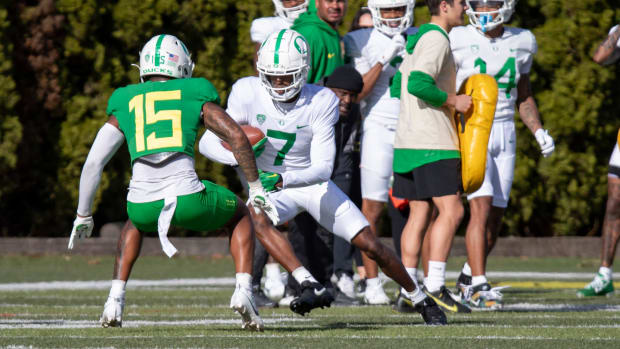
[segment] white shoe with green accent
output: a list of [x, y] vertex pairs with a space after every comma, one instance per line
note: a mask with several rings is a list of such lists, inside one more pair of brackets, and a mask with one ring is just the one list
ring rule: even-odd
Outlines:
[[577, 292], [577, 297], [581, 298], [595, 296], [610, 296], [614, 294], [613, 280], [609, 279], [606, 279], [601, 273], [597, 273], [592, 282], [591, 282], [582, 289]]

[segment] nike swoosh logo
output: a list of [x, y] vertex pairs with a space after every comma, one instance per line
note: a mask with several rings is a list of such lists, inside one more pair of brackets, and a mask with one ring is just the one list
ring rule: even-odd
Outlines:
[[314, 294], [317, 296], [321, 296], [326, 292], [326, 288], [323, 288], [319, 291], [318, 292], [315, 288], [314, 290]]
[[328, 59], [330, 59], [334, 57], [335, 55], [335, 53], [328, 53]]
[[458, 309], [456, 305], [456, 304], [449, 306], [445, 303], [443, 302], [439, 299], [435, 297], [428, 293], [426, 294], [431, 297], [439, 306], [444, 307], [446, 310], [457, 313]]
[[297, 127], [296, 125], [297, 129], [301, 129], [310, 126], [308, 125], [301, 125], [303, 126], [297, 125]]

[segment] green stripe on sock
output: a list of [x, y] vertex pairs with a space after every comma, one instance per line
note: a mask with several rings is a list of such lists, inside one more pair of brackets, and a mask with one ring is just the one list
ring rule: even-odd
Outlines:
[[165, 36], [163, 33], [162, 35], [160, 35], [157, 41], [155, 51], [155, 66], [159, 66], [160, 64], [160, 51], [161, 45]]
[[276, 43], [274, 59], [274, 64], [279, 64], [279, 51], [282, 39], [286, 29], [282, 29], [278, 35]]

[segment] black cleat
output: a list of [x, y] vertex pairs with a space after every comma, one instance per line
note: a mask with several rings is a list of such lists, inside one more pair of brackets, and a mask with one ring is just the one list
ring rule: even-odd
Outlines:
[[404, 296], [400, 290], [399, 292], [395, 302], [392, 307], [392, 309], [400, 313], [413, 313], [417, 311], [415, 307], [413, 306], [411, 301]]
[[362, 304], [357, 300], [358, 299], [348, 297], [348, 296], [336, 289], [335, 294], [335, 298], [333, 302], [331, 304], [335, 306], [358, 306]]
[[434, 292], [430, 292], [424, 287], [424, 291], [428, 296], [434, 300], [436, 304], [442, 308], [443, 310], [455, 313], [471, 313], [471, 309], [457, 301], [453, 298], [451, 292], [443, 285], [438, 291]]
[[303, 316], [308, 313], [313, 309], [318, 308], [329, 307], [334, 300], [333, 295], [324, 287], [321, 284], [308, 281], [304, 281], [301, 285], [301, 295], [293, 300], [290, 304], [290, 310]]
[[472, 276], [469, 276], [461, 272], [456, 282], [456, 287], [458, 296], [460, 296], [462, 302], [465, 298], [465, 291], [467, 287], [472, 285]]
[[408, 301], [412, 307], [415, 311], [421, 314], [424, 320], [427, 325], [447, 325], [447, 319], [445, 314], [437, 304], [431, 297], [426, 297], [424, 300], [416, 304], [412, 305], [410, 300], [405, 298], [406, 303]]
[[366, 288], [366, 279], [364, 278], [365, 279], [361, 279], [357, 284], [355, 289], [356, 297], [361, 298], [363, 298], [365, 294]]

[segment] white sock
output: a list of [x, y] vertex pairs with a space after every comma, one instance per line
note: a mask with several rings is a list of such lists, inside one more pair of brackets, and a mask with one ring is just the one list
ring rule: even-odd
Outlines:
[[445, 275], [446, 263], [438, 261], [429, 261], [428, 283], [426, 285], [429, 292], [434, 292], [438, 291], [441, 287], [445, 285]]
[[125, 294], [126, 282], [126, 281], [115, 279], [116, 280], [112, 280], [112, 285], [110, 290], [109, 297], [116, 298], [123, 298]]
[[381, 287], [381, 282], [379, 277], [374, 277], [376, 278], [368, 278], [366, 279], [366, 283], [367, 289], [375, 289]]
[[612, 278], [612, 269], [608, 267], [605, 267], [601, 266], [598, 271], [605, 279], [606, 280], [611, 280]]
[[406, 290], [401, 288], [401, 292], [407, 295], [408, 298], [415, 304], [416, 304], [422, 301], [427, 297], [425, 293], [423, 292], [418, 288], [411, 292], [407, 292]]
[[419, 286], [417, 278], [417, 268], [406, 268], [406, 270], [411, 278], [417, 289]]
[[467, 263], [469, 262], [465, 262], [464, 266], [463, 264], [462, 273], [465, 274], [467, 276], [472, 276], [472, 272], [469, 264]]
[[301, 266], [293, 271], [292, 274], [295, 279], [300, 285], [305, 281], [309, 281], [314, 283], [318, 283], [318, 282], [310, 273], [305, 267]]
[[472, 279], [472, 285], [474, 286], [486, 283], [488, 282], [486, 277], [485, 275], [481, 275], [479, 276], [473, 276]]
[[251, 282], [252, 278], [251, 274], [247, 273], [236, 273], [235, 278], [236, 276], [236, 287], [240, 287], [243, 288], [247, 290], [251, 290]]
[[279, 264], [277, 263], [269, 263], [265, 265], [266, 273], [266, 277], [270, 279], [280, 279], [280, 271]]

